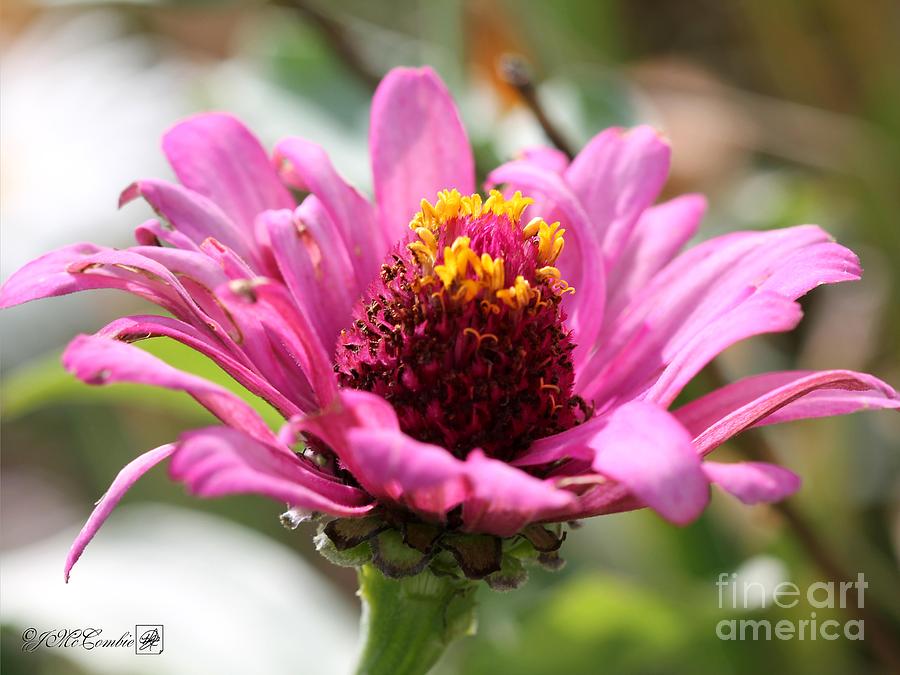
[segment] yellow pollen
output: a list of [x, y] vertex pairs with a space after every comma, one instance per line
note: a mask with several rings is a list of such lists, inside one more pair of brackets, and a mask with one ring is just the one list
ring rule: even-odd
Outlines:
[[560, 223], [547, 224], [543, 219], [538, 217], [531, 220], [522, 231], [527, 238], [537, 236], [539, 247], [539, 258], [546, 266], [555, 263], [563, 249], [565, 229], [560, 229]]
[[[540, 288], [534, 287], [520, 274], [509, 287], [506, 282], [504, 260], [485, 253], [478, 254], [470, 248], [471, 238], [459, 235], [450, 246], [444, 246], [441, 264], [436, 264], [440, 256], [438, 234], [451, 220], [463, 218], [476, 218], [486, 215], [505, 217], [513, 228], [519, 228], [524, 210], [534, 201], [517, 191], [508, 199], [500, 191], [492, 190], [484, 201], [479, 194], [463, 195], [456, 189], [441, 191], [433, 205], [424, 198], [420, 204], [420, 210], [410, 222], [410, 228], [417, 234], [417, 240], [407, 245], [417, 263], [422, 266], [423, 275], [419, 283], [423, 286], [436, 282], [432, 274], [438, 278], [452, 300], [467, 302], [475, 298], [485, 291], [488, 297], [482, 300], [492, 311], [500, 309], [490, 299], [495, 298], [512, 309], [519, 309], [527, 305], [533, 297], [541, 302]], [[549, 224], [541, 218], [534, 218], [521, 229], [523, 240], [537, 238], [537, 260], [542, 266], [535, 270], [535, 278], [541, 282], [549, 280], [555, 291], [562, 292], [575, 292], [561, 277], [559, 269], [554, 265], [563, 249], [565, 230], [560, 228], [560, 222]]]
[[513, 309], [518, 309], [528, 304], [532, 296], [530, 283], [520, 275], [516, 277], [514, 285], [506, 289], [500, 290], [495, 295], [508, 306]]
[[488, 214], [507, 217], [512, 225], [518, 225], [525, 207], [533, 203], [533, 199], [525, 197], [518, 191], [507, 200], [500, 191], [492, 190], [484, 202], [479, 194], [464, 196], [455, 189], [441, 191], [434, 205], [423, 199], [420, 204], [420, 210], [411, 221], [410, 226], [421, 237], [419, 230], [423, 228], [434, 232], [454, 218], [467, 217], [475, 218]]
[[546, 266], [540, 268], [536, 270], [536, 275], [539, 279], [552, 278], [561, 279], [561, 274], [558, 268], [551, 266]]

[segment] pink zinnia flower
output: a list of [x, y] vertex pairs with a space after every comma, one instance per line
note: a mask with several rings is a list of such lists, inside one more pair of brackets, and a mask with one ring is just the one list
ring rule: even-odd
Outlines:
[[[161, 216], [136, 228], [137, 245], [121, 251], [82, 242], [47, 254], [13, 275], [2, 289], [2, 306], [93, 288], [119, 288], [153, 301], [173, 316], [128, 316], [68, 345], [64, 366], [90, 384], [138, 382], [187, 392], [225, 424], [186, 433], [175, 443], [151, 450], [125, 467], [96, 507], [67, 556], [66, 575], [124, 492], [148, 469], [171, 456], [169, 473], [200, 497], [257, 492], [300, 509], [342, 519], [380, 516], [347, 546], [388, 527], [399, 528], [406, 542], [427, 555], [447, 532], [512, 537], [536, 523], [556, 523], [647, 506], [679, 525], [697, 517], [708, 503], [710, 482], [748, 503], [778, 500], [798, 489], [798, 476], [765, 462], [719, 463], [705, 460], [710, 451], [748, 427], [899, 405], [895, 390], [872, 376], [848, 371], [766, 373], [745, 378], [674, 410], [667, 410], [688, 382], [726, 347], [756, 334], [791, 330], [802, 317], [796, 299], [820, 284], [859, 279], [858, 258], [815, 226], [729, 234], [680, 252], [695, 232], [705, 208], [703, 197], [689, 194], [654, 206], [669, 169], [669, 147], [652, 128], [610, 129], [595, 137], [571, 163], [555, 149], [535, 149], [490, 173], [488, 198], [477, 196], [472, 152], [452, 99], [430, 69], [394, 69], [374, 96], [371, 124], [373, 202], [342, 180], [320, 146], [295, 137], [278, 143], [272, 159], [242, 123], [225, 114], [203, 114], [174, 126], [162, 146], [181, 184], [143, 179], [124, 190], [122, 204], [142, 196]], [[175, 339], [201, 352], [283, 415], [287, 423], [276, 435], [245, 402], [215, 384], [167, 365], [129, 343], [159, 335]], [[409, 525], [439, 526], [422, 541], [410, 542]], [[469, 572], [477, 578], [497, 569], [490, 565]], [[309, 193], [298, 206], [289, 188]]]

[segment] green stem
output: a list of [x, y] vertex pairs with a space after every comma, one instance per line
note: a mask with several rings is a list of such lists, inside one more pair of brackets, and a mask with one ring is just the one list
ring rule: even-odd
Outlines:
[[387, 578], [371, 564], [358, 568], [360, 591], [363, 607], [361, 623], [363, 644], [356, 675], [423, 675], [434, 665], [451, 642], [458, 637], [475, 634], [475, 583], [436, 575], [427, 570], [415, 576], [396, 580]]

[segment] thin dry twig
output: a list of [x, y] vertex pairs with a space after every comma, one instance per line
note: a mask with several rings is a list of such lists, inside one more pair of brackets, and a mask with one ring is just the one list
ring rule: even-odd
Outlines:
[[[850, 582], [854, 581], [812, 524], [795, 507], [792, 501], [786, 500], [770, 505], [783, 519], [807, 555], [831, 582]], [[900, 673], [900, 649], [892, 636], [896, 633], [878, 610], [871, 607], [859, 607], [848, 604], [844, 609], [855, 619], [864, 621], [869, 644], [874, 655], [893, 673]], [[759, 429], [749, 433], [741, 433], [729, 440], [748, 460], [777, 463], [776, 455], [768, 441]], [[717, 363], [713, 362], [706, 369], [708, 380], [715, 390], [728, 383]]]
[[518, 54], [506, 54], [499, 60], [498, 69], [500, 77], [508, 84], [516, 89], [540, 125], [547, 137], [555, 147], [567, 155], [570, 160], [575, 154], [572, 147], [561, 132], [546, 113], [538, 98], [530, 66], [526, 58]]
[[347, 68], [352, 73], [373, 92], [381, 80], [380, 75], [370, 69], [365, 59], [359, 52], [344, 27], [337, 21], [312, 3], [302, 0], [274, 0], [274, 4], [293, 10], [318, 29], [322, 36], [327, 42], [334, 53]]

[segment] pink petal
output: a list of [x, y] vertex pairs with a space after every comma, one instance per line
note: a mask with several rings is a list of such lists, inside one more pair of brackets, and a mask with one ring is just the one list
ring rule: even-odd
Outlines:
[[512, 189], [517, 189], [532, 197], [543, 196], [554, 209], [552, 213], [539, 213], [542, 217], [561, 220], [566, 230], [564, 250], [556, 264], [565, 280], [575, 288], [575, 294], [564, 299], [563, 305], [568, 315], [568, 325], [575, 332], [577, 346], [574, 355], [576, 371], [589, 353], [602, 326], [606, 294], [606, 277], [601, 244], [596, 231], [578, 200], [559, 175], [525, 161], [517, 161], [502, 165], [490, 173], [487, 180], [488, 184], [506, 184]]
[[43, 255], [28, 263], [10, 276], [0, 289], [0, 307], [6, 308], [41, 298], [58, 296], [87, 289], [108, 287], [123, 288], [127, 284], [124, 280], [93, 277], [67, 272], [69, 266], [82, 260], [89, 260], [91, 256], [109, 249], [84, 242], [66, 246]]
[[800, 488], [801, 480], [799, 476], [787, 469], [773, 464], [758, 462], [721, 463], [706, 461], [701, 467], [711, 482], [715, 483], [745, 504], [756, 504], [762, 502], [777, 502], [793, 494]]
[[680, 423], [667, 412], [650, 403], [635, 401], [626, 404], [615, 410], [590, 443], [597, 452], [593, 462], [594, 470], [624, 485], [649, 506], [671, 521], [680, 524], [685, 524], [696, 518], [706, 506], [709, 497], [708, 482], [702, 471], [699, 458], [688, 433]]
[[218, 266], [227, 279], [234, 280], [248, 279], [258, 276], [247, 262], [234, 251], [213, 237], [209, 237], [201, 243], [200, 250]]
[[456, 188], [465, 195], [475, 191], [474, 157], [456, 107], [445, 86], [432, 69], [426, 68], [394, 68], [382, 81], [374, 95], [371, 114], [370, 143], [375, 196], [386, 241], [398, 241], [408, 234], [407, 227], [423, 198], [433, 202], [439, 190]]
[[575, 499], [570, 493], [555, 488], [552, 483], [534, 478], [502, 462], [487, 458], [478, 450], [472, 451], [464, 462], [444, 448], [417, 441], [400, 431], [396, 415], [390, 405], [380, 397], [361, 391], [341, 391], [341, 407], [320, 415], [294, 419], [291, 423], [294, 429], [309, 431], [329, 444], [346, 467], [368, 492], [383, 501], [395, 502], [431, 518], [441, 520], [451, 508], [463, 503], [463, 519], [467, 530], [509, 536], [552, 509], [562, 508]]
[[136, 242], [142, 246], [162, 246], [162, 241], [176, 248], [198, 252], [200, 251], [199, 246], [183, 233], [171, 228], [168, 224], [164, 226], [159, 220], [154, 218], [148, 220], [136, 227], [134, 232]]
[[789, 331], [796, 327], [802, 317], [802, 311], [797, 303], [777, 294], [765, 291], [752, 295], [748, 300], [710, 324], [700, 331], [675, 354], [646, 395], [646, 399], [668, 408], [689, 381], [720, 353], [732, 345], [753, 336], [768, 333]]
[[348, 468], [367, 491], [383, 500], [393, 501], [431, 517], [442, 519], [447, 512], [462, 502], [467, 492], [465, 465], [443, 448], [419, 442], [395, 429], [354, 428], [347, 431], [344, 457], [348, 457]]
[[293, 432], [308, 431], [321, 439], [333, 449], [342, 463], [369, 493], [381, 499], [395, 501], [439, 518], [462, 501], [465, 495], [464, 464], [443, 448], [419, 442], [401, 433], [395, 412], [389, 403], [379, 396], [367, 392], [343, 389], [334, 405], [320, 414], [294, 418], [289, 422]]
[[750, 427], [799, 419], [845, 414], [863, 409], [900, 408], [900, 396], [887, 384], [869, 375], [843, 370], [817, 372], [795, 371], [768, 373], [745, 378], [714, 391], [680, 408], [673, 413], [695, 438], [694, 443], [701, 454], [707, 453], [733, 436]]
[[[817, 285], [859, 278], [858, 262], [852, 252], [830, 241], [828, 235], [814, 225], [772, 231], [735, 233], [704, 242], [682, 254], [655, 276], [616, 320], [606, 327], [597, 342], [597, 349], [579, 374], [580, 393], [600, 404], [614, 394], [620, 399], [637, 393], [649, 386], [680, 349], [709, 325], [749, 297], [748, 289], [773, 292], [793, 300]], [[622, 375], [627, 371], [628, 391], [622, 389]]]
[[351, 311], [358, 294], [352, 262], [336, 229], [318, 199], [311, 195], [304, 200], [294, 213], [286, 210], [265, 212], [259, 219], [268, 230], [274, 256], [283, 278], [298, 309], [314, 327], [317, 335], [325, 350], [331, 354], [335, 348], [340, 330], [347, 327], [351, 320]]
[[82, 554], [88, 544], [127, 491], [131, 488], [133, 484], [149, 470], [172, 454], [175, 448], [174, 444], [167, 444], [146, 452], [130, 462], [120, 471], [108, 489], [97, 503], [92, 513], [73, 543], [66, 558], [64, 572], [64, 579], [68, 582], [71, 570]]
[[207, 197], [220, 207], [227, 216], [247, 233], [252, 233], [255, 217], [265, 209], [294, 208], [294, 201], [287, 189], [281, 184], [279, 177], [266, 152], [255, 136], [235, 117], [223, 113], [208, 113], [194, 116], [176, 125], [163, 138], [163, 150], [180, 182], [186, 187]]
[[526, 451], [514, 459], [511, 464], [517, 467], [530, 467], [548, 464], [566, 459], [575, 459], [591, 461], [596, 453], [591, 446], [591, 441], [596, 434], [606, 423], [605, 418], [595, 417], [586, 422], [562, 432], [536, 440], [531, 445]]
[[[198, 255], [188, 251], [166, 252], [160, 247], [139, 247], [121, 251], [86, 243], [81, 243], [60, 248], [29, 263], [12, 275], [0, 290], [0, 307], [6, 307], [45, 297], [53, 297], [79, 291], [101, 288], [113, 288], [129, 292], [156, 304], [199, 329], [214, 335], [226, 344], [232, 340], [219, 320], [227, 324], [227, 319], [210, 297], [210, 291], [200, 282], [190, 278], [187, 266], [175, 269], [186, 274], [181, 278], [165, 265], [140, 252], [146, 253], [172, 264], [177, 264], [176, 255]], [[203, 277], [216, 274], [215, 269], [203, 269], [198, 273]]]
[[556, 488], [551, 481], [541, 480], [503, 462], [486, 457], [480, 450], [474, 450], [466, 457], [465, 468], [471, 492], [464, 502], [462, 515], [464, 528], [469, 531], [487, 533], [505, 537], [512, 536], [528, 524], [541, 519], [549, 512], [566, 507], [575, 502], [575, 497], [570, 493]]
[[612, 322], [651, 278], [676, 256], [680, 250], [696, 232], [707, 206], [704, 196], [691, 194], [678, 197], [644, 211], [634, 228], [622, 252], [608, 275], [611, 280], [605, 322]]
[[[60, 248], [35, 259], [10, 276], [0, 292], [0, 306], [7, 307], [42, 298], [59, 296], [79, 291], [100, 288], [114, 288], [128, 291], [164, 307], [170, 311], [190, 314], [191, 310], [185, 309], [192, 301], [189, 295], [166, 270], [142, 257], [89, 243], [79, 243]], [[142, 271], [145, 274], [126, 274], [132, 268]]]
[[253, 282], [243, 279], [221, 283], [209, 296], [212, 302], [228, 319], [243, 360], [262, 376], [271, 385], [302, 410], [310, 410], [318, 407], [311, 384], [296, 359], [290, 352], [283, 339], [275, 334], [275, 330], [282, 330], [284, 321], [273, 321], [270, 316], [268, 322], [262, 320], [259, 312], [233, 289], [250, 288]]
[[569, 159], [565, 153], [553, 147], [541, 146], [533, 146], [525, 149], [521, 151], [519, 159], [532, 163], [541, 168], [561, 175], [565, 172], [569, 165]]
[[639, 217], [657, 198], [667, 177], [670, 160], [670, 148], [655, 129], [645, 126], [627, 130], [611, 128], [595, 136], [574, 159], [565, 174], [566, 181], [583, 206], [602, 243], [607, 266], [614, 264], [624, 247]]
[[335, 452], [342, 463], [353, 473], [356, 459], [348, 445], [347, 433], [353, 428], [385, 429], [399, 432], [399, 423], [396, 413], [391, 405], [380, 396], [364, 391], [349, 389], [341, 389], [337, 400], [326, 409], [314, 414], [302, 415], [291, 418], [282, 430], [282, 436], [290, 439], [289, 444], [296, 442], [296, 435], [307, 431], [321, 439]]
[[293, 453], [261, 443], [238, 430], [224, 427], [211, 427], [184, 433], [178, 442], [170, 465], [169, 474], [174, 479], [185, 483], [193, 494], [204, 497], [216, 497], [239, 494], [258, 494], [287, 503], [291, 506], [343, 517], [361, 516], [371, 510], [370, 498], [360, 490], [344, 484], [309, 467]]
[[384, 257], [394, 240], [388, 240], [386, 234], [377, 227], [377, 213], [369, 201], [343, 179], [334, 168], [327, 154], [320, 146], [299, 138], [288, 138], [278, 143], [275, 150], [276, 162], [280, 163], [285, 180], [294, 187], [311, 193], [316, 196], [331, 220], [335, 224], [347, 250], [351, 256], [359, 288], [366, 288], [376, 275]]
[[221, 266], [207, 254], [193, 251], [166, 247], [152, 246], [136, 246], [121, 252], [142, 256], [159, 264], [172, 275], [179, 279], [187, 278], [206, 289], [212, 289], [228, 280], [227, 276]]
[[137, 246], [125, 250], [103, 249], [91, 256], [83, 257], [71, 263], [65, 273], [79, 276], [83, 285], [96, 279], [96, 285], [84, 286], [120, 288], [151, 301], [201, 330], [210, 332], [225, 342], [231, 340], [229, 319], [211, 296], [211, 289], [226, 279], [219, 268], [204, 255], [191, 251], [153, 246]]
[[261, 441], [272, 442], [276, 437], [253, 409], [229, 391], [202, 378], [177, 370], [148, 353], [131, 345], [117, 340], [96, 336], [80, 335], [69, 344], [62, 357], [64, 366], [77, 377], [88, 384], [103, 385], [119, 382], [132, 382], [181, 391], [189, 394], [226, 424], [245, 431]]
[[[299, 385], [301, 381], [308, 383], [316, 405], [304, 404], [304, 410], [327, 406], [337, 394], [337, 385], [330, 359], [306, 317], [301, 314], [284, 286], [279, 283], [264, 279], [256, 279], [251, 282], [234, 282], [218, 289], [218, 295], [234, 317], [243, 317], [247, 324], [258, 322], [272, 347], [276, 349], [273, 356], [283, 358], [280, 366], [285, 379], [294, 381]], [[297, 394], [305, 396], [306, 386]]]
[[150, 315], [125, 317], [115, 320], [97, 332], [99, 336], [130, 343], [145, 339], [160, 337], [168, 337], [188, 346], [211, 359], [238, 382], [250, 391], [264, 399], [287, 418], [300, 412], [297, 404], [289, 400], [267, 380], [256, 372], [253, 367], [242, 354], [236, 357], [224, 350], [208, 337], [188, 324], [169, 317]]
[[252, 262], [256, 266], [258, 274], [266, 271], [256, 249], [251, 230], [239, 227], [227, 217], [218, 205], [202, 195], [180, 185], [158, 180], [144, 180], [133, 183], [121, 195], [119, 201], [120, 207], [142, 196], [157, 213], [177, 231], [182, 233], [197, 245], [201, 244], [207, 237], [213, 237], [232, 249], [241, 257]]

